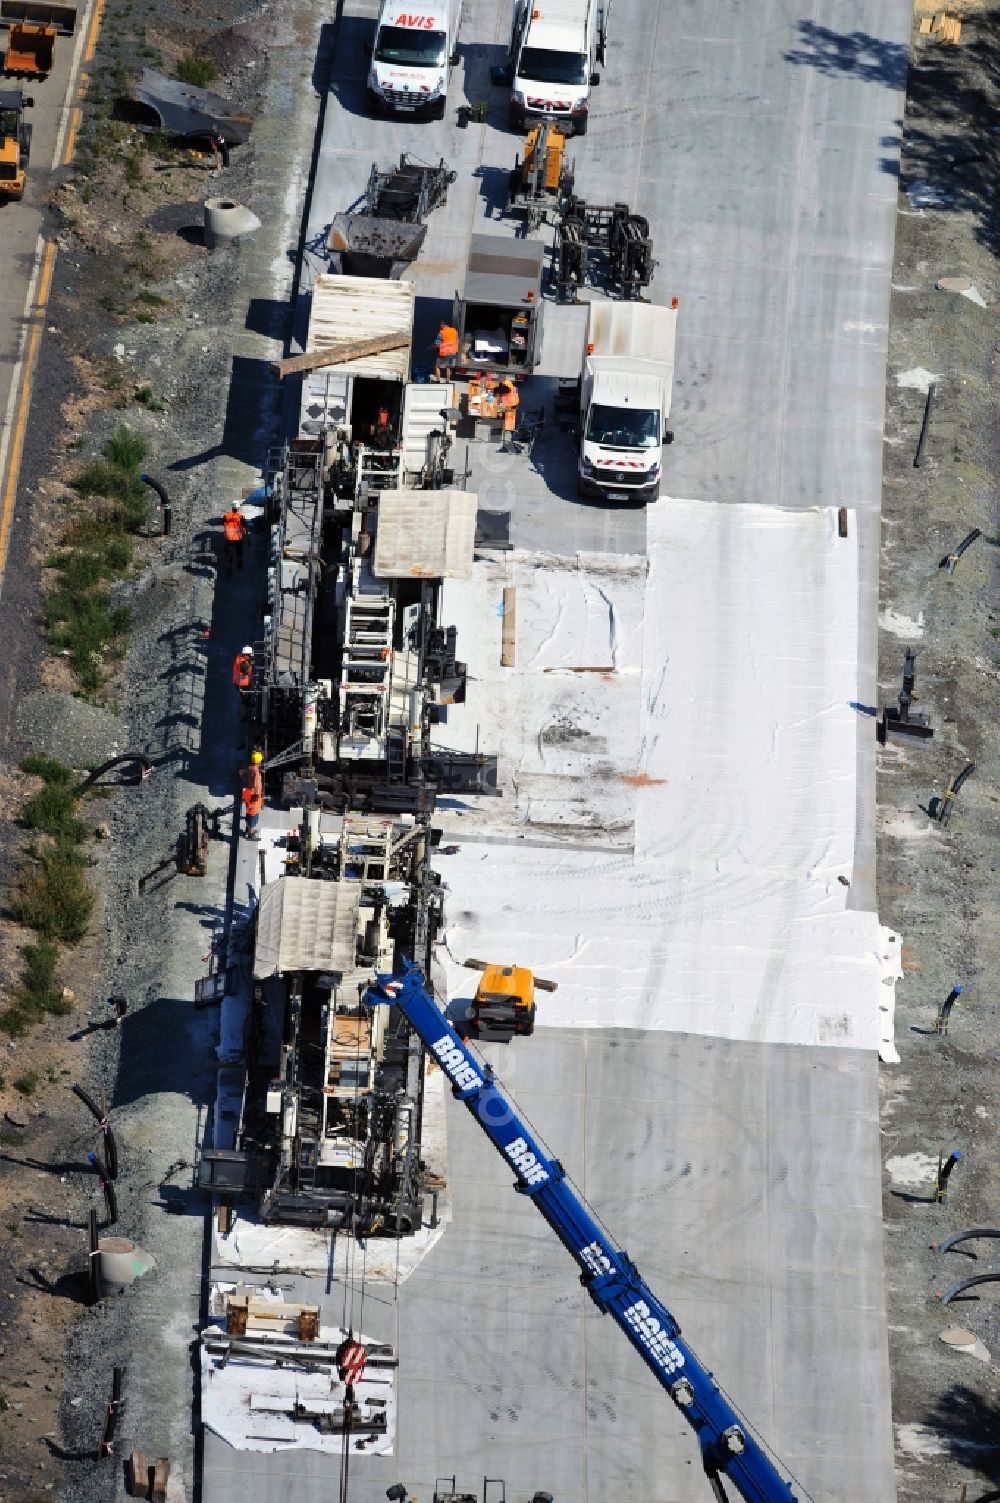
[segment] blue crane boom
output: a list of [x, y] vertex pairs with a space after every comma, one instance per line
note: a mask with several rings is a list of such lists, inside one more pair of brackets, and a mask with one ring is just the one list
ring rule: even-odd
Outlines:
[[400, 1009], [451, 1083], [454, 1095], [465, 1104], [489, 1139], [516, 1172], [516, 1190], [528, 1196], [581, 1269], [581, 1281], [600, 1310], [611, 1315], [697, 1434], [707, 1475], [719, 1500], [727, 1497], [721, 1479], [726, 1476], [748, 1503], [796, 1503], [796, 1495], [680, 1334], [679, 1323], [651, 1291], [628, 1256], [603, 1229], [567, 1179], [559, 1161], [549, 1157], [492, 1077], [492, 1071], [472, 1054], [427, 989], [420, 969], [409, 965], [402, 973], [378, 976], [363, 998], [366, 1006], [395, 1005]]

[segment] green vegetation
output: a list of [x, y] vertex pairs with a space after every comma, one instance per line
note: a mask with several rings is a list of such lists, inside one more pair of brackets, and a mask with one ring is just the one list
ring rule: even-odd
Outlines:
[[21, 813], [21, 823], [44, 838], [44, 845], [31, 847], [11, 902], [12, 915], [37, 933], [34, 941], [22, 947], [23, 970], [9, 1006], [0, 1014], [0, 1030], [12, 1037], [20, 1037], [47, 1015], [66, 1016], [73, 1008], [56, 979], [60, 941], [73, 944], [84, 937], [96, 900], [86, 880], [87, 859], [80, 849], [88, 833], [85, 824], [78, 817], [72, 770], [51, 757], [33, 754], [22, 759], [22, 770], [43, 780], [43, 787], [28, 799]]
[[105, 659], [115, 650], [129, 623], [128, 609], [113, 605], [107, 583], [127, 574], [132, 562], [132, 536], [145, 526], [149, 513], [148, 493], [139, 471], [147, 449], [142, 437], [123, 426], [103, 445], [103, 457], [86, 462], [72, 483], [82, 499], [98, 502], [97, 510], [77, 516], [68, 530], [64, 549], [50, 556], [46, 563], [59, 574], [56, 586], [45, 599], [44, 616], [53, 650], [67, 654], [84, 691], [93, 692], [101, 686]]
[[26, 1097], [31, 1097], [37, 1089], [38, 1083], [38, 1077], [37, 1072], [30, 1070], [13, 1081], [15, 1089], [22, 1095]]
[[77, 943], [85, 936], [96, 899], [86, 880], [86, 862], [74, 845], [60, 841], [35, 856], [22, 871], [19, 885], [13, 897], [12, 908], [15, 917], [46, 940]]
[[210, 59], [192, 54], [188, 54], [179, 60], [175, 70], [175, 77], [180, 81], [193, 87], [204, 88], [216, 77], [217, 69]]
[[22, 811], [21, 820], [27, 828], [45, 833], [60, 841], [64, 841], [72, 845], [79, 845], [86, 837], [86, 828], [76, 815], [76, 798], [72, 789], [64, 783], [46, 785], [29, 799]]

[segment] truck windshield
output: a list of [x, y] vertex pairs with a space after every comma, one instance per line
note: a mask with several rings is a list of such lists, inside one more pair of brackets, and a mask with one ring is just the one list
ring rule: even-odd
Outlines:
[[590, 410], [585, 438], [589, 441], [600, 445], [622, 449], [652, 449], [660, 446], [660, 428], [659, 413], [655, 410], [634, 410], [594, 404]]
[[527, 46], [522, 49], [517, 69], [517, 76], [526, 80], [543, 83], [574, 85], [585, 85], [588, 80], [588, 60], [585, 55], [565, 52], [550, 49]]
[[415, 66], [438, 67], [443, 66], [446, 60], [446, 37], [443, 31], [415, 31], [405, 27], [386, 25], [379, 29], [374, 50], [374, 61], [379, 62]]

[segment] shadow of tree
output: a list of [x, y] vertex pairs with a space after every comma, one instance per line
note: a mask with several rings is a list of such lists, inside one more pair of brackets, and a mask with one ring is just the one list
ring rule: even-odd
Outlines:
[[[932, 36], [914, 36], [912, 48], [861, 31], [839, 32], [807, 20], [798, 23], [799, 45], [785, 53], [785, 61], [831, 76], [849, 76], [895, 91], [907, 89], [902, 145], [901, 187], [920, 194], [915, 207], [973, 215], [976, 237], [994, 254], [1000, 253], [1000, 203], [994, 189], [1000, 158], [1000, 137], [995, 130], [1000, 92], [1000, 36], [987, 20], [967, 19], [960, 46], [945, 45]], [[894, 175], [899, 171], [892, 156], [882, 159], [882, 170]]]
[[828, 75], [849, 74], [867, 82], [876, 83], [900, 91], [906, 83], [908, 56], [908, 48], [902, 44], [888, 41], [860, 31], [842, 33], [805, 19], [798, 24], [801, 46], [785, 53], [786, 62], [811, 66]]
[[965, 1385], [955, 1384], [940, 1396], [925, 1422], [935, 1429], [956, 1460], [973, 1469], [985, 1481], [995, 1486], [1000, 1485], [1000, 1415], [994, 1403]]

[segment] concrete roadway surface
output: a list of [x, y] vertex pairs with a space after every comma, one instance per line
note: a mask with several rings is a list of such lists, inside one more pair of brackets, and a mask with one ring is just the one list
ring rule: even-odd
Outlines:
[[[711, 501], [854, 507], [862, 530], [862, 641], [874, 645], [884, 366], [904, 79], [881, 61], [909, 38], [910, 0], [760, 0], [616, 0], [607, 70], [595, 96], [589, 136], [572, 144], [579, 193], [595, 203], [625, 199], [649, 217], [660, 262], [653, 296], [682, 300], [668, 493]], [[819, 1503], [884, 1503], [894, 1495], [884, 1303], [875, 1057], [868, 1054], [606, 1030], [546, 1032], [515, 1051], [514, 1094], [742, 1407]], [[563, 1503], [698, 1503], [710, 1496], [692, 1435], [611, 1322], [593, 1311], [553, 1235], [511, 1191], [509, 1175], [457, 1105], [449, 1108], [449, 1159], [456, 1218], [432, 1253], [406, 1283], [368, 1288], [364, 1334], [395, 1340], [401, 1357], [399, 1426], [394, 1458], [352, 1461], [353, 1503], [375, 1503], [394, 1479], [428, 1500], [437, 1475], [454, 1473], [471, 1492], [485, 1475], [505, 1478], [513, 1503], [544, 1487]], [[447, 120], [420, 125], [368, 118], [362, 96], [376, 0], [348, 0], [341, 17], [307, 232], [309, 242], [362, 191], [373, 159], [385, 165], [405, 149], [458, 170], [446, 207], [436, 212], [415, 274], [424, 302], [418, 336], [427, 342], [460, 281], [472, 228], [512, 233], [495, 215], [519, 142], [505, 130], [503, 91], [489, 91], [489, 65], [502, 57], [511, 7], [468, 0]], [[642, 552], [645, 517], [579, 504], [571, 487], [571, 439], [552, 433], [528, 464], [506, 472], [495, 457], [473, 454], [473, 485], [485, 505], [510, 504], [516, 544], [571, 555], [578, 550]], [[329, 1497], [330, 1465], [316, 1454], [244, 1455], [205, 1435], [205, 1493], [216, 1503], [278, 1503], [293, 1489], [302, 1503]], [[867, 778], [873, 750], [859, 740], [859, 874], [862, 893], [874, 822]], [[489, 123], [456, 127], [459, 103], [490, 97]], [[340, 1320], [343, 1292], [333, 1291], [328, 1318]], [[323, 1298], [314, 1281], [287, 1297]]]

